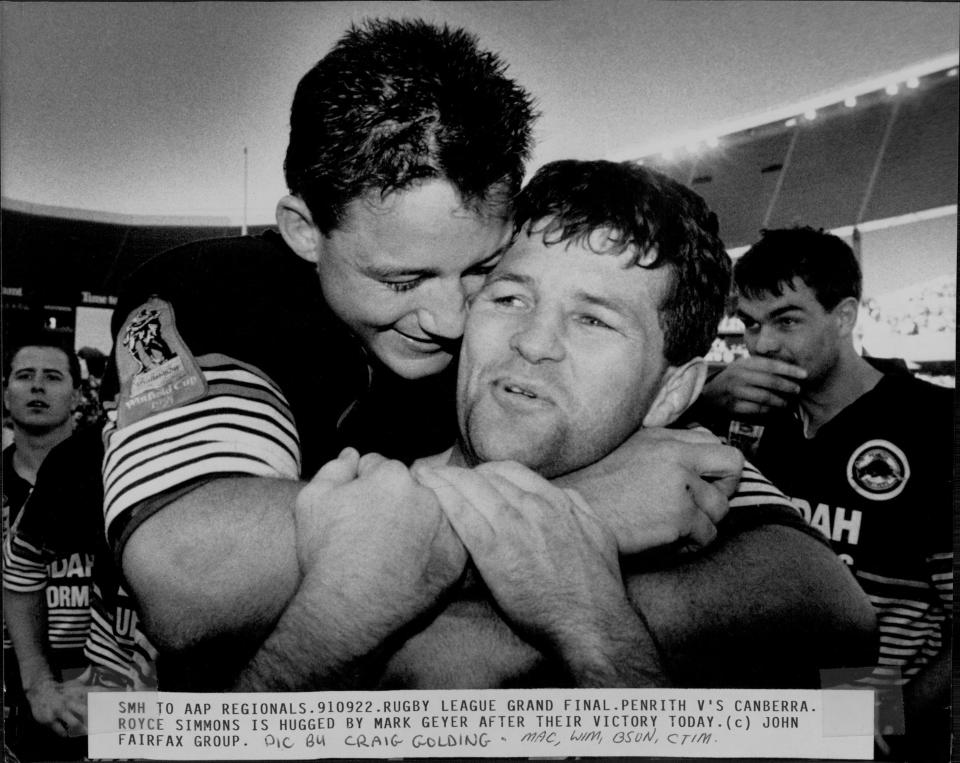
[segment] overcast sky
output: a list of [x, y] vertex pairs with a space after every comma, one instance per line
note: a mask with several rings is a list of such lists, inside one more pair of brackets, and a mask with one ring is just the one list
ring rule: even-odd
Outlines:
[[3, 108], [0, 114], [0, 183], [5, 198], [41, 204], [132, 215], [225, 216], [239, 222], [243, 206], [243, 146], [249, 147], [249, 222], [271, 222], [276, 201], [284, 192], [282, 169], [290, 97], [300, 76], [333, 44], [350, 22], [367, 16], [422, 17], [467, 27], [510, 64], [509, 72], [536, 96], [543, 116], [537, 127], [538, 146], [531, 168], [558, 157], [621, 157], [644, 143], [777, 107], [956, 51], [960, 30], [960, 5], [954, 3], [864, 2], [572, 0], [568, 2], [30, 3], [3, 2], [0, 6], [0, 62]]

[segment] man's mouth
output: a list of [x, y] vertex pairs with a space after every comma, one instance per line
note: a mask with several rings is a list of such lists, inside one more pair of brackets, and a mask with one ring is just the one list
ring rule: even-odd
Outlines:
[[511, 384], [505, 384], [504, 389], [508, 392], [521, 395], [535, 400], [538, 396], [534, 392], [519, 386]]
[[444, 351], [452, 352], [452, 343], [440, 341], [433, 337], [427, 337], [411, 335], [395, 329], [396, 333], [404, 340], [407, 345], [422, 353], [434, 353]]
[[43, 401], [38, 400], [34, 400], [27, 403], [27, 407], [31, 409], [44, 410], [49, 408], [49, 404]]
[[498, 379], [493, 384], [494, 388], [501, 391], [511, 398], [522, 400], [537, 401], [543, 403], [552, 403], [553, 401], [547, 390], [540, 384], [524, 380], [510, 379]]

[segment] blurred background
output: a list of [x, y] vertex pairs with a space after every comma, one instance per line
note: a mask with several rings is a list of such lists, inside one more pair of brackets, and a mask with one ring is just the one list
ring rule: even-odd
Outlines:
[[[146, 256], [186, 241], [270, 227], [276, 202], [285, 192], [282, 175], [289, 104], [298, 79], [353, 22], [370, 16], [419, 17], [465, 27], [508, 62], [510, 74], [534, 94], [541, 112], [531, 172], [544, 162], [567, 157], [640, 160], [694, 187], [719, 214], [723, 238], [734, 257], [759, 236], [760, 228], [803, 224], [834, 231], [850, 242], [860, 256], [866, 283], [858, 337], [871, 355], [904, 358], [918, 374], [952, 386], [955, 380], [958, 122], [958, 49], [960, 4], [931, 2], [539, 1], [526, 2], [4, 3], [0, 5], [0, 171], [4, 341], [38, 326], [71, 335], [75, 347], [110, 352], [109, 321], [119, 279]], [[742, 352], [741, 325], [725, 319], [710, 359], [723, 363]]]

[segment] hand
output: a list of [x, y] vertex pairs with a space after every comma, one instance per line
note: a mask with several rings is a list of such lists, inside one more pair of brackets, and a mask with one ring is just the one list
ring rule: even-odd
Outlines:
[[337, 610], [337, 621], [357, 625], [342, 637], [376, 644], [438, 603], [444, 593], [460, 579], [466, 564], [466, 552], [442, 511], [434, 493], [418, 484], [403, 464], [372, 453], [360, 458], [356, 451], [348, 448], [335, 460], [326, 464], [300, 493], [296, 505], [297, 550], [302, 570], [322, 589], [322, 606]]
[[87, 733], [86, 722], [87, 708], [86, 699], [87, 687], [75, 682], [58, 683], [51, 676], [39, 680], [25, 691], [34, 719], [39, 723], [49, 728], [61, 737], [83, 736]]
[[620, 571], [615, 538], [600, 519], [575, 491], [559, 489], [516, 462], [486, 463], [472, 470], [455, 467], [422, 468], [416, 476], [434, 490], [485, 583], [505, 618], [525, 637], [561, 659], [578, 685], [628, 685], [638, 682], [637, 675], [629, 671], [645, 630], [627, 600]]
[[613, 532], [622, 556], [681, 541], [696, 547], [706, 546], [716, 538], [716, 525], [727, 513], [729, 496], [736, 491], [743, 465], [743, 455], [735, 448], [722, 445], [717, 438], [705, 431], [643, 428], [603, 459], [585, 468], [559, 478], [555, 482], [563, 487], [576, 489]]
[[799, 382], [807, 377], [806, 371], [799, 366], [775, 359], [756, 356], [736, 358], [705, 385], [698, 404], [723, 413], [726, 417], [761, 418], [774, 410], [788, 406], [801, 390]]

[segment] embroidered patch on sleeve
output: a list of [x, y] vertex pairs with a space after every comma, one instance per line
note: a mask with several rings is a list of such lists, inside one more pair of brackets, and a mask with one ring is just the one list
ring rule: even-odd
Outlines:
[[172, 305], [156, 297], [151, 297], [147, 302], [130, 313], [117, 338], [116, 352], [120, 390], [117, 412], [117, 426], [122, 428], [155, 414], [203, 397], [207, 389], [206, 382], [198, 364], [177, 332]]

